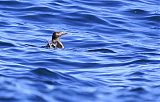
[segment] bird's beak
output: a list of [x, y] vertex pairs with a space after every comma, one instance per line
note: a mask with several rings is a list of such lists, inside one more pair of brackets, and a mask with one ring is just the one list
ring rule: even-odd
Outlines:
[[61, 36], [62, 35], [68, 34], [65, 32], [61, 32]]

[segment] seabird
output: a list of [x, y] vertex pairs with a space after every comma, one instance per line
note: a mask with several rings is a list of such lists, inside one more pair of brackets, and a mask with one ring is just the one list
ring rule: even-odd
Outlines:
[[68, 34], [64, 32], [53, 32], [52, 36], [52, 40], [48, 42], [47, 47], [48, 48], [64, 48], [64, 47], [61, 41], [60, 42], [60, 37], [63, 35]]

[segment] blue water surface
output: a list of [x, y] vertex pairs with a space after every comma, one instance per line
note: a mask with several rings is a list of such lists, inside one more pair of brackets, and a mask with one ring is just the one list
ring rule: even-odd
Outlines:
[[[0, 102], [160, 102], [160, 0], [0, 0]], [[54, 31], [63, 31], [68, 33], [67, 35], [63, 36], [61, 40], [66, 48], [63, 49], [47, 49], [41, 47], [46, 45], [48, 40], [51, 40], [51, 36]]]

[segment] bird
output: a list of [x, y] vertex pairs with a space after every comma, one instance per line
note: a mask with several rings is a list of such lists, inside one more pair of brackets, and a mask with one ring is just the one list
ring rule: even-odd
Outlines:
[[47, 48], [58, 48], [63, 49], [64, 47], [64, 46], [60, 40], [60, 37], [63, 35], [68, 34], [65, 32], [58, 31], [60, 32], [53, 32], [52, 36], [52, 40], [50, 41], [48, 41]]

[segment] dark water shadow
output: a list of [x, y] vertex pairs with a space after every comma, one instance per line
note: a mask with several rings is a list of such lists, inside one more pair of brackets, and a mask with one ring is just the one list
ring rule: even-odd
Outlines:
[[17, 45], [12, 44], [12, 43], [0, 41], [0, 46], [1, 48], [8, 47], [15, 47]]
[[94, 52], [107, 53], [117, 53], [115, 51], [108, 49], [100, 48], [98, 49], [90, 49], [86, 51], [89, 52]]

